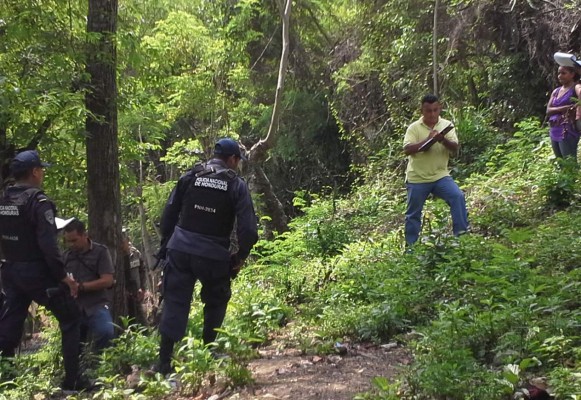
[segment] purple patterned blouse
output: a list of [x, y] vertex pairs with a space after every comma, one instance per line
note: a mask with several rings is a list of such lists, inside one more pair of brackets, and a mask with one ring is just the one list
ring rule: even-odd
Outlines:
[[[549, 119], [550, 129], [550, 139], [558, 142], [564, 140], [565, 136], [571, 134], [579, 137], [579, 135], [574, 128], [572, 121], [567, 118], [566, 114], [559, 113], [551, 115]], [[565, 94], [560, 97], [557, 97], [560, 87], [554, 90], [551, 97], [551, 107], [559, 107], [569, 105], [573, 105], [574, 103], [571, 99], [575, 94], [574, 86], [568, 90]]]

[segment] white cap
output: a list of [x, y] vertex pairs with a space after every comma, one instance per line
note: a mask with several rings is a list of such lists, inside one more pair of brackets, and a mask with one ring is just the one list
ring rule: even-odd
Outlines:
[[581, 61], [577, 60], [575, 55], [567, 53], [557, 52], [554, 55], [554, 59], [560, 66], [577, 67], [581, 67]]

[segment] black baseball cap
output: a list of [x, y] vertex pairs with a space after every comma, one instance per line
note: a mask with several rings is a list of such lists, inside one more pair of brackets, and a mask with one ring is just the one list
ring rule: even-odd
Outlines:
[[214, 154], [229, 156], [229, 155], [233, 155], [237, 156], [246, 161], [247, 157], [241, 152], [239, 144], [234, 140], [230, 138], [222, 138], [216, 142], [214, 150]]
[[51, 164], [41, 161], [40, 157], [37, 151], [33, 150], [27, 150], [19, 153], [11, 160], [10, 165], [10, 169], [13, 173], [18, 172], [24, 171], [39, 167], [41, 168], [46, 167], [50, 167]]

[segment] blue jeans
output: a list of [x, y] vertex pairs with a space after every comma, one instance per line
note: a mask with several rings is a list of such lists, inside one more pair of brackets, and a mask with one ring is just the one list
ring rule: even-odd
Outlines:
[[558, 142], [551, 139], [551, 143], [555, 156], [559, 158], [572, 157], [577, 161], [577, 149], [580, 137], [576, 135], [568, 134], [563, 140]]
[[101, 306], [92, 312], [90, 316], [84, 315], [82, 319], [81, 330], [81, 341], [86, 343], [87, 336], [90, 334], [94, 343], [94, 350], [98, 353], [110, 345], [114, 335], [114, 327], [111, 314], [109, 308], [106, 306]]
[[450, 175], [433, 182], [427, 183], [406, 183], [408, 204], [405, 219], [405, 240], [409, 246], [418, 240], [421, 229], [421, 222], [423, 206], [427, 198], [430, 193], [444, 200], [450, 207], [453, 224], [453, 231], [456, 236], [467, 231], [468, 227], [468, 219], [464, 195]]

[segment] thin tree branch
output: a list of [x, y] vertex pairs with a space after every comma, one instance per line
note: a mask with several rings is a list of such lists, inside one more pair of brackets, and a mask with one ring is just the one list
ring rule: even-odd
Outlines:
[[290, 16], [291, 12], [292, 0], [286, 0], [284, 11], [282, 15], [282, 51], [279, 69], [278, 80], [273, 108], [273, 112], [268, 132], [265, 139], [262, 139], [251, 148], [250, 153], [250, 157], [254, 163], [263, 161], [266, 156], [266, 151], [274, 146], [279, 126], [283, 89], [288, 65], [289, 45]]
[[439, 0], [435, 0], [433, 19], [432, 49], [433, 65], [433, 91], [434, 95], [438, 96], [438, 72], [437, 55], [438, 25], [438, 16]]
[[264, 54], [270, 45], [276, 33], [277, 29], [275, 29], [270, 37], [268, 42], [259, 56], [252, 66], [251, 65], [250, 71], [254, 70], [254, 69], [256, 65], [262, 58]]

